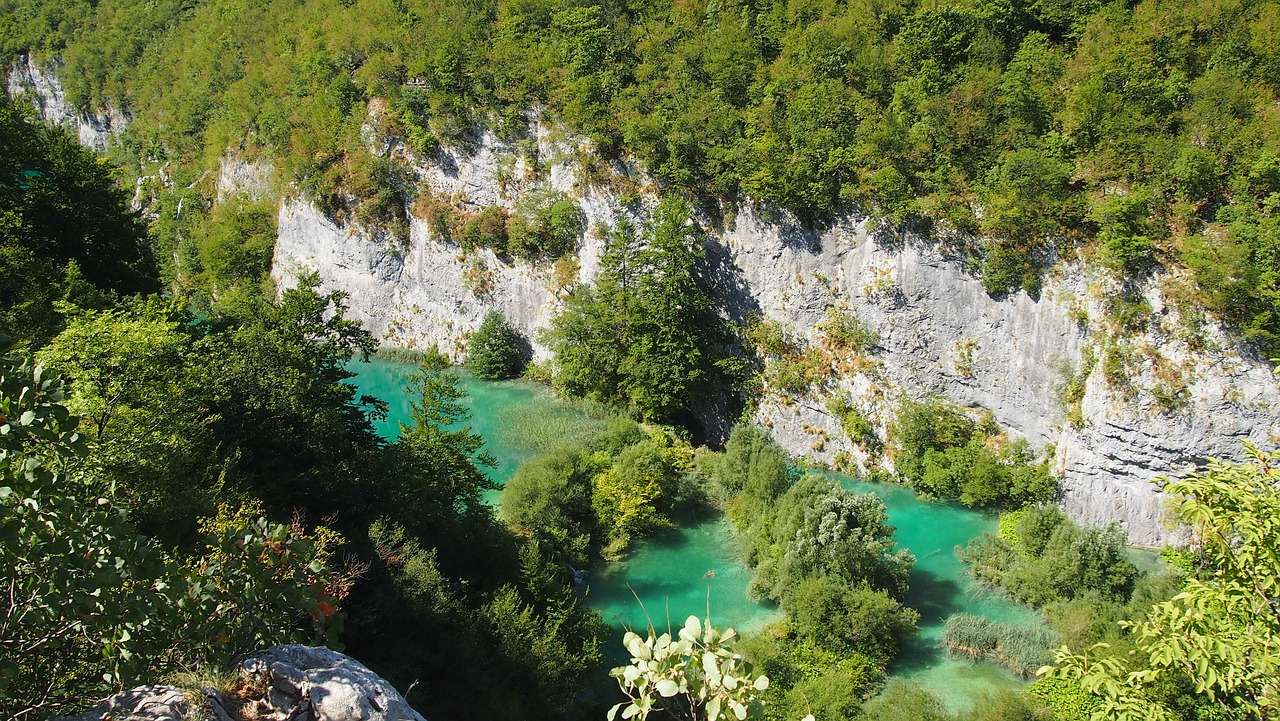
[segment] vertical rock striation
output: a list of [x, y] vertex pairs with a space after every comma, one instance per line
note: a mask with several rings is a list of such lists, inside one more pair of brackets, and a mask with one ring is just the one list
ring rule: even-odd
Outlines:
[[29, 56], [23, 55], [10, 70], [7, 79], [7, 92], [11, 99], [27, 99], [45, 121], [65, 127], [76, 137], [82, 146], [100, 152], [106, 152], [114, 137], [125, 130], [128, 119], [119, 109], [108, 108], [102, 111], [87, 112], [73, 105], [67, 100], [65, 91], [55, 74], [59, 66], [57, 62], [44, 66], [38, 64]]
[[[987, 294], [979, 281], [933, 243], [885, 234], [863, 219], [845, 217], [825, 231], [808, 230], [786, 218], [765, 218], [757, 207], [746, 203], [711, 233], [712, 280], [726, 313], [740, 321], [753, 314], [782, 323], [791, 333], [817, 344], [829, 307], [854, 315], [878, 333], [879, 341], [859, 371], [838, 373], [825, 387], [803, 394], [768, 394], [755, 416], [791, 452], [829, 463], [843, 452], [857, 463], [867, 455], [844, 435], [823, 400], [837, 393], [853, 400], [878, 426], [882, 438], [899, 396], [936, 393], [967, 406], [989, 410], [1003, 427], [1052, 452], [1066, 510], [1085, 523], [1120, 522], [1135, 543], [1153, 545], [1178, 538], [1163, 522], [1163, 501], [1151, 479], [1162, 474], [1180, 474], [1212, 456], [1237, 457], [1244, 437], [1264, 444], [1277, 434], [1275, 419], [1280, 397], [1265, 361], [1236, 346], [1212, 323], [1201, 329], [1206, 345], [1193, 352], [1175, 330], [1179, 319], [1154, 282], [1148, 294], [1155, 312], [1149, 327], [1123, 334], [1134, 350], [1127, 389], [1112, 388], [1098, 361], [1080, 374], [1085, 393], [1078, 403], [1078, 426], [1067, 423], [1061, 395], [1068, 380], [1110, 335], [1105, 331], [1106, 275], [1066, 262], [1051, 274], [1039, 299], [1020, 292], [998, 299]], [[304, 272], [318, 272], [325, 287], [348, 291], [351, 311], [388, 344], [411, 347], [436, 345], [457, 359], [487, 311], [494, 308], [532, 339], [536, 358], [548, 356], [536, 335], [556, 312], [562, 291], [554, 287], [550, 265], [502, 261], [485, 249], [469, 251], [431, 235], [425, 222], [413, 219], [408, 247], [400, 247], [358, 228], [336, 226], [303, 200], [293, 199], [281, 205], [275, 274], [285, 284]], [[440, 162], [419, 165], [419, 176], [433, 191], [464, 207], [514, 206], [521, 194], [543, 182], [577, 196], [589, 226], [612, 223], [637, 205], [607, 188], [583, 187], [572, 148], [536, 124], [532, 133], [545, 173], [533, 180], [526, 158], [486, 133], [468, 152], [447, 151]], [[1159, 366], [1174, 361], [1185, 385], [1176, 404], [1161, 406], [1150, 401]], [[602, 242], [589, 230], [581, 243], [579, 281], [593, 277]]]

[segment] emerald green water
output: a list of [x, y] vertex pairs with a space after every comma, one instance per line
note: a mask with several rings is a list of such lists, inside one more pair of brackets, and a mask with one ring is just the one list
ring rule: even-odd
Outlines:
[[[463, 401], [473, 417], [457, 425], [470, 427], [485, 440], [484, 449], [494, 457], [497, 465], [483, 469], [486, 476], [501, 486], [509, 479], [520, 464], [538, 453], [548, 439], [565, 437], [579, 427], [599, 425], [557, 399], [544, 385], [528, 381], [483, 381], [459, 370], [459, 389], [465, 393]], [[408, 395], [406, 376], [417, 369], [412, 365], [374, 359], [366, 363], [353, 361], [347, 368], [356, 375], [347, 382], [355, 386], [361, 394], [371, 395], [388, 403], [387, 418], [374, 424], [375, 429], [384, 439], [393, 440], [399, 436], [401, 423], [410, 423], [410, 402], [417, 399]], [[501, 490], [486, 493], [486, 501], [496, 506]], [[522, 427], [523, 433], [513, 435], [511, 428]]]
[[[948, 504], [922, 502], [906, 488], [889, 484], [874, 484], [835, 474], [828, 474], [854, 491], [878, 493], [885, 501], [899, 544], [918, 556], [906, 602], [921, 613], [920, 632], [900, 654], [892, 673], [918, 682], [943, 699], [952, 711], [968, 707], [986, 690], [1019, 689], [1025, 682], [997, 664], [946, 658], [938, 646], [945, 617], [962, 611], [1003, 621], [1030, 622], [1036, 618], [1034, 611], [982, 590], [969, 580], [953, 549], [998, 526], [995, 517]], [[628, 559], [594, 568], [590, 574], [588, 602], [616, 627], [644, 628], [651, 620], [656, 627], [679, 626], [688, 615], [706, 616], [709, 607], [715, 625], [747, 631], [779, 618], [776, 608], [751, 602], [745, 595], [751, 572], [738, 559], [729, 526], [720, 516], [680, 519], [680, 527], [639, 543]], [[500, 485], [510, 478], [518, 464], [536, 454], [544, 444], [574, 434], [595, 423], [557, 399], [543, 385], [522, 381], [487, 382], [462, 374], [460, 385], [473, 418], [466, 423], [482, 436], [498, 463], [486, 474]], [[410, 397], [403, 392], [403, 377], [413, 366], [376, 361], [351, 364], [359, 391], [388, 401], [389, 415], [376, 429], [388, 440], [397, 437], [400, 422], [408, 422]], [[488, 496], [496, 506], [498, 491]]]

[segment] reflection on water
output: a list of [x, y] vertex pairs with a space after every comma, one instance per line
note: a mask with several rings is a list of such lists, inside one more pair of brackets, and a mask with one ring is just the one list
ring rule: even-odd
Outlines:
[[[948, 658], [938, 646], [946, 616], [961, 612], [983, 615], [998, 621], [1031, 622], [1037, 617], [1033, 611], [977, 587], [966, 575], [953, 550], [976, 536], [996, 529], [996, 517], [949, 504], [922, 502], [906, 488], [889, 484], [874, 484], [834, 474], [828, 474], [856, 492], [875, 492], [884, 499], [899, 543], [917, 556], [906, 603], [921, 612], [920, 632], [901, 652], [891, 673], [916, 681], [943, 698], [952, 711], [970, 706], [985, 690], [1020, 689], [1025, 682], [997, 664]], [[709, 607], [714, 624], [750, 631], [778, 617], [777, 608], [752, 602], [745, 596], [751, 573], [737, 557], [730, 529], [722, 517], [682, 519], [680, 527], [641, 542], [626, 560], [593, 568], [588, 577], [589, 603], [617, 628], [643, 628], [650, 622], [661, 631], [669, 624], [677, 629], [688, 615], [706, 616]], [[485, 448], [496, 457], [497, 465], [485, 473], [498, 484], [505, 482], [521, 462], [537, 453], [530, 440], [537, 435], [522, 431], [519, 442], [504, 424], [531, 418], [550, 428], [582, 417], [560, 402], [542, 385], [521, 381], [484, 382], [462, 374], [460, 387], [474, 417], [467, 423], [486, 440]], [[409, 414], [409, 398], [403, 391], [403, 374], [413, 370], [412, 366], [377, 361], [350, 365], [357, 376], [352, 381], [363, 392], [389, 402], [388, 418], [376, 428], [385, 438], [392, 439]], [[488, 497], [495, 505], [499, 494], [493, 491]]]

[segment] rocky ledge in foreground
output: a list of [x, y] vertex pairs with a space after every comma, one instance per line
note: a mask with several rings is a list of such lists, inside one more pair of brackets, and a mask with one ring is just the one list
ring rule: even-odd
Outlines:
[[145, 686], [122, 692], [103, 700], [82, 714], [55, 721], [225, 721], [425, 721], [389, 683], [352, 658], [327, 648], [284, 644], [259, 652], [241, 664], [239, 682], [233, 692], [224, 694], [212, 689], [186, 690], [170, 686]]

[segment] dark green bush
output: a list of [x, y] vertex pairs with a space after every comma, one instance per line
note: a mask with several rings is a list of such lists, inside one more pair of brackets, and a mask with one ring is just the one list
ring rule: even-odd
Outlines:
[[479, 378], [490, 379], [514, 378], [522, 373], [530, 355], [527, 341], [507, 323], [501, 314], [495, 311], [490, 311], [474, 334], [470, 338], [465, 366], [468, 371]]
[[507, 224], [506, 240], [509, 253], [517, 258], [530, 259], [543, 258], [554, 259], [574, 252], [582, 235], [585, 219], [576, 201], [566, 195], [552, 191], [532, 193], [522, 200]]
[[920, 401], [905, 399], [901, 402], [893, 424], [893, 434], [902, 452], [894, 457], [899, 473], [915, 488], [930, 495], [955, 499], [970, 507], [1016, 508], [1028, 503], [1045, 501], [1052, 497], [1056, 484], [1049, 472], [1047, 459], [1037, 459], [1023, 439], [993, 443], [988, 433], [989, 427], [980, 428], [960, 407], [938, 398], [927, 398]]
[[913, 609], [906, 607], [883, 591], [875, 591], [864, 585], [850, 587], [831, 575], [804, 579], [782, 605], [794, 624], [797, 632], [822, 647], [843, 655], [856, 651], [887, 665], [896, 655], [901, 642], [915, 633], [919, 615]]
[[1055, 506], [1046, 505], [1027, 508], [1016, 528], [1017, 546], [989, 533], [974, 539], [959, 555], [976, 577], [999, 586], [1015, 598], [1035, 606], [1041, 606], [1087, 593], [1096, 594], [1102, 599], [1124, 603], [1128, 600], [1139, 574], [1126, 552], [1126, 536], [1116, 525], [1103, 528], [1082, 528], [1073, 523]]

